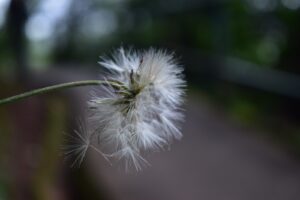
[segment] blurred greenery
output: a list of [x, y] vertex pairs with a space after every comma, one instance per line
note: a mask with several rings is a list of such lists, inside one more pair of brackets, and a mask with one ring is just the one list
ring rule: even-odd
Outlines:
[[59, 99], [50, 98], [47, 102], [46, 108], [48, 115], [46, 118], [47, 123], [45, 127], [44, 134], [44, 138], [42, 138], [41, 147], [42, 147], [41, 151], [42, 157], [39, 164], [38, 170], [36, 171], [34, 185], [36, 195], [35, 199], [54, 199], [53, 195], [53, 191], [49, 191], [49, 189], [53, 189], [56, 177], [57, 171], [57, 167], [60, 161], [59, 156], [61, 151], [58, 147], [62, 148], [63, 144], [63, 137], [62, 130], [66, 130], [67, 114], [66, 104]]
[[[1, 80], [8, 82], [21, 68], [17, 68], [22, 52], [15, 49], [14, 41], [24, 33], [26, 42], [18, 48], [24, 48], [23, 56], [28, 57], [22, 63], [26, 62], [27, 71], [46, 70], [51, 66], [58, 67], [86, 68], [89, 66], [95, 68], [98, 57], [121, 45], [126, 46], [143, 47], [154, 46], [173, 50], [181, 56], [180, 61], [186, 65], [186, 73], [190, 83], [203, 90], [217, 101], [223, 105], [225, 109], [238, 119], [251, 123], [268, 124], [261, 121], [263, 116], [271, 121], [279, 116], [287, 126], [298, 127], [299, 113], [299, 63], [298, 54], [300, 45], [298, 38], [300, 31], [298, 24], [300, 13], [300, 4], [298, 0], [293, 1], [283, 0], [235, 0], [227, 1], [215, 0], [211, 1], [183, 0], [150, 1], [142, 0], [116, 0], [112, 1], [104, 0], [61, 0], [21, 1], [18, 7], [18, 1], [1, 0], [0, 9], [4, 20], [0, 27], [0, 58], [1, 62], [0, 71]], [[290, 85], [291, 91], [283, 92], [275, 88], [271, 92], [265, 90], [264, 84], [268, 85], [272, 78], [265, 78], [266, 82], [253, 88], [245, 81], [232, 82], [221, 75], [225, 69], [223, 61], [226, 57], [236, 58], [253, 64], [259, 69], [279, 70], [284, 75], [289, 71], [288, 78], [298, 76], [294, 84]], [[24, 20], [24, 31], [13, 35], [10, 23], [17, 23], [14, 19]], [[236, 64], [235, 69], [243, 72], [244, 66]], [[278, 78], [273, 87], [280, 85]], [[17, 13], [25, 13], [23, 17]]]
[[[192, 91], [199, 91], [219, 108], [226, 111], [232, 118], [250, 126], [267, 130], [271, 138], [300, 153], [300, 75], [299, 60], [300, 45], [299, 34], [300, 0], [232, 0], [228, 1], [216, 0], [154, 0], [150, 1], [144, 0], [32, 0], [25, 1], [8, 0], [0, 0], [0, 68], [1, 96], [7, 96], [20, 90], [15, 85], [19, 77], [29, 77], [38, 71], [46, 71], [54, 68], [99, 69], [96, 62], [100, 56], [122, 45], [128, 47], [146, 48], [150, 46], [160, 47], [173, 51], [179, 56], [180, 63], [184, 64], [189, 85]], [[41, 152], [47, 154], [40, 162], [40, 169], [36, 174], [34, 187], [38, 188], [37, 199], [46, 199], [44, 191], [45, 184], [51, 184], [58, 153], [52, 146], [59, 146], [61, 139], [61, 130], [65, 129], [67, 115], [66, 102], [52, 99], [46, 103], [47, 123], [43, 135]], [[11, 111], [6, 108], [0, 108], [0, 125], [1, 129], [0, 142], [0, 199], [5, 199], [5, 174], [1, 174], [6, 155], [14, 121], [7, 117]], [[25, 29], [20, 31], [9, 28], [18, 24]], [[240, 62], [226, 62], [227, 58]], [[29, 80], [17, 84], [28, 84]]]

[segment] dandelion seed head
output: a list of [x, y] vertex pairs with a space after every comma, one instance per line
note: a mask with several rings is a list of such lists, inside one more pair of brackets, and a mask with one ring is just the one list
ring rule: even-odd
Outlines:
[[88, 122], [90, 126], [94, 127], [94, 131], [100, 148], [105, 154], [120, 160], [124, 160], [126, 167], [133, 166], [138, 170], [147, 162], [142, 156], [142, 152], [150, 150], [159, 150], [168, 145], [175, 139], [180, 139], [182, 135], [178, 126], [183, 119], [180, 107], [183, 101], [185, 82], [182, 75], [183, 68], [177, 64], [174, 55], [162, 50], [151, 49], [139, 52], [132, 50], [125, 50], [121, 47], [112, 56], [112, 58], [103, 58], [99, 63], [110, 72], [105, 78], [107, 84], [102, 85], [103, 93], [101, 96], [94, 94], [88, 103], [90, 116]]

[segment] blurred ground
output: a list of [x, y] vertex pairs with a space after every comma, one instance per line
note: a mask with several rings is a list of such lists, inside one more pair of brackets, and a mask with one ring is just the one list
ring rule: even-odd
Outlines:
[[187, 118], [184, 128], [184, 136], [182, 141], [173, 143], [171, 151], [151, 154], [148, 159], [152, 165], [141, 172], [126, 174], [122, 171], [110, 166], [96, 154], [92, 153], [89, 160], [90, 166], [90, 176], [100, 183], [112, 195], [112, 199], [127, 200], [135, 200], [139, 199], [148, 200], [158, 199], [169, 200], [191, 200], [195, 199], [216, 200], [222, 199], [235, 200], [287, 200], [298, 200], [300, 195], [300, 161], [290, 153], [278, 146], [263, 138], [259, 130], [252, 129], [229, 119], [226, 114], [209, 105], [201, 96], [189, 93], [186, 112]]
[[[183, 128], [184, 137], [181, 142], [175, 141], [170, 150], [158, 153], [153, 153], [146, 158], [151, 165], [140, 172], [133, 171], [126, 173], [115, 163], [112, 167], [99, 155], [91, 151], [80, 169], [72, 169], [67, 167], [68, 163], [64, 162], [60, 151], [63, 131], [70, 133], [76, 126], [76, 120], [80, 117], [84, 117], [85, 103], [92, 87], [82, 87], [80, 88], [67, 90], [62, 93], [51, 94], [26, 100], [21, 104], [11, 105], [8, 110], [13, 118], [7, 118], [19, 128], [13, 130], [12, 135], [15, 139], [11, 148], [13, 152], [11, 161], [6, 164], [7, 168], [2, 168], [2, 176], [5, 172], [11, 190], [13, 199], [49, 199], [84, 199], [141, 200], [192, 200], [196, 199], [215, 200], [223, 199], [234, 200], [246, 200], [250, 199], [267, 200], [298, 200], [300, 195], [300, 159], [291, 152], [287, 151], [285, 146], [280, 146], [268, 138], [268, 134], [254, 126], [246, 125], [232, 118], [224, 108], [208, 100], [205, 95], [194, 89], [188, 92], [186, 105], [186, 121]], [[60, 82], [66, 82], [75, 80], [99, 78], [96, 73], [92, 74], [79, 70], [56, 70], [52, 69], [35, 75], [34, 81], [31, 87], [40, 87]], [[4, 124], [11, 124], [3, 121], [1, 127], [5, 128]], [[7, 117], [7, 113], [2, 113], [2, 117]], [[27, 127], [38, 127], [33, 130]], [[45, 129], [44, 126], [53, 128]]]

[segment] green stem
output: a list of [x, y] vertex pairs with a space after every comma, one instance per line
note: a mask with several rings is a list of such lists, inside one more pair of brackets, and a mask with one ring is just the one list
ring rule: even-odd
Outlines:
[[80, 81], [65, 83], [55, 85], [37, 89], [30, 91], [17, 95], [6, 98], [0, 100], [0, 105], [11, 103], [29, 97], [36, 95], [42, 94], [58, 90], [75, 87], [82, 86], [98, 85], [103, 84], [109, 84], [115, 87], [120, 87], [122, 86], [118, 83], [110, 81], [92, 80], [83, 80], [85, 81]]

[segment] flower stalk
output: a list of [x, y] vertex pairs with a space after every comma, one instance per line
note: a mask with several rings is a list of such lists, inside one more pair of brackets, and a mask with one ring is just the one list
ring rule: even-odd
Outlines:
[[101, 155], [107, 160], [123, 161], [126, 170], [133, 166], [137, 171], [149, 163], [143, 157], [144, 153], [150, 150], [160, 150], [172, 143], [173, 139], [181, 140], [182, 134], [179, 126], [184, 119], [181, 106], [184, 101], [185, 89], [186, 83], [183, 77], [183, 67], [178, 64], [174, 55], [162, 50], [152, 48], [143, 51], [127, 50], [120, 48], [113, 54], [111, 58], [103, 58], [99, 63], [109, 72], [103, 80], [86, 80], [59, 84], [33, 90], [3, 99], [0, 99], [0, 106], [6, 104], [15, 102], [33, 96], [69, 88], [98, 85], [102, 93], [93, 92], [87, 103], [88, 108], [87, 113], [88, 118], [79, 124], [78, 130], [74, 130], [75, 133], [70, 135], [70, 143], [65, 147], [67, 157], [71, 156], [75, 158], [72, 166], [81, 164], [88, 150], [93, 149]]
[[29, 97], [37, 95], [44, 94], [50, 92], [56, 91], [64, 89], [77, 87], [84, 86], [90, 86], [95, 85], [108, 84], [112, 85], [117, 88], [119, 88], [122, 86], [118, 83], [113, 81], [90, 80], [85, 80], [83, 81], [79, 81], [64, 83], [46, 87], [42, 88], [35, 89], [30, 91], [13, 96], [6, 98], [0, 100], [0, 106], [6, 104], [13, 103], [17, 101], [22, 100]]

